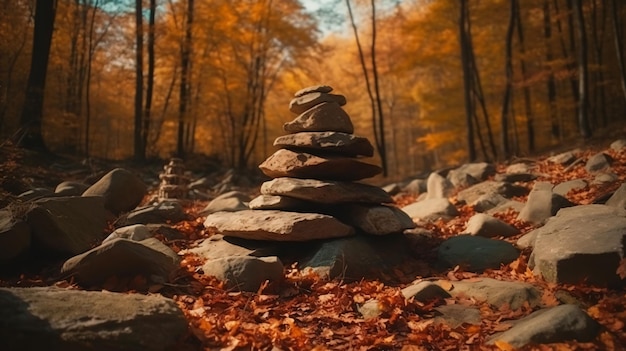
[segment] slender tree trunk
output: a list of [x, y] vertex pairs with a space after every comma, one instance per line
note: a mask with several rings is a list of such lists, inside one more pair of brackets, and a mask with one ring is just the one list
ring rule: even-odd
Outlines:
[[474, 140], [473, 123], [473, 117], [474, 113], [472, 93], [473, 77], [470, 65], [470, 58], [468, 40], [468, 18], [469, 14], [467, 9], [468, 5], [468, 0], [460, 0], [459, 34], [461, 54], [461, 62], [463, 70], [464, 88], [465, 111], [466, 119], [468, 157], [470, 162], [475, 161], [477, 156]]
[[549, 72], [547, 83], [549, 111], [551, 126], [551, 134], [554, 139], [558, 139], [560, 135], [558, 115], [558, 107], [556, 102], [557, 92], [554, 71], [552, 67], [553, 57], [551, 40], [552, 36], [552, 32], [550, 10], [549, 0], [544, 0], [543, 9], [544, 37], [546, 48], [546, 61]]
[[189, 99], [190, 83], [190, 68], [192, 37], [193, 14], [194, 0], [187, 0], [187, 8], [186, 17], [185, 34], [182, 45], [181, 54], [181, 76], [179, 100], [179, 115], [178, 126], [177, 149], [177, 155], [180, 157], [184, 157], [185, 153], [184, 142], [185, 132], [185, 128], [187, 128], [187, 121]]
[[612, 17], [612, 24], [614, 32], [614, 43], [617, 56], [617, 59], [619, 66], [621, 82], [621, 86], [624, 97], [626, 100], [626, 65], [624, 60], [623, 49], [623, 40], [622, 35], [620, 29], [620, 22], [618, 2], [620, 0], [612, 0]]
[[379, 84], [379, 80], [376, 57], [376, 38], [377, 34], [376, 25], [376, 13], [375, 0], [371, 0], [372, 17], [371, 18], [372, 28], [371, 51], [372, 79], [373, 77], [374, 88], [378, 117], [377, 119], [379, 136], [377, 136], [379, 153], [381, 160], [384, 178], [388, 175], [388, 164], [386, 148], [384, 117]]
[[531, 99], [531, 91], [526, 83], [529, 77], [528, 76], [526, 66], [526, 62], [524, 58], [526, 53], [525, 46], [524, 33], [520, 8], [520, 2], [516, 0], [517, 29], [519, 48], [521, 56], [520, 61], [520, 66], [522, 77], [524, 82], [523, 91], [526, 120], [528, 147], [529, 152], [533, 152], [535, 149], [535, 137], [533, 113]]
[[605, 94], [604, 59], [604, 42], [606, 31], [606, 5], [600, 0], [600, 6], [602, 6], [600, 17], [602, 22], [598, 25], [598, 13], [596, 0], [592, 0], [592, 30], [595, 58], [598, 68], [595, 75], [594, 90], [594, 101], [593, 105], [594, 115], [594, 120], [599, 120], [599, 124], [604, 127], [607, 125], [606, 102]]
[[510, 151], [508, 135], [508, 122], [510, 117], [513, 83], [512, 47], [515, 24], [517, 18], [516, 11], [516, 0], [510, 0], [510, 9], [509, 20], [505, 42], [505, 70], [506, 84], [501, 114], [501, 143], [502, 157], [506, 160], [510, 155]]
[[[565, 36], [560, 18], [560, 11], [558, 5], [558, 0], [554, 0], [554, 4], [557, 20], [557, 28], [559, 35], [561, 46], [563, 59], [567, 62], [566, 67], [569, 72], [574, 72], [576, 68], [576, 60], [571, 57], [571, 53], [575, 51], [575, 39], [572, 15], [573, 11], [571, 3], [571, 0], [567, 0], [568, 10], [569, 37], [570, 39], [570, 48], [567, 47], [565, 40]], [[570, 85], [572, 93], [572, 97], [576, 106], [575, 111], [577, 111], [579, 102], [579, 92], [578, 88], [579, 84], [575, 74], [570, 74]]]
[[89, 47], [88, 54], [86, 75], [85, 92], [85, 139], [84, 144], [85, 154], [88, 158], [90, 155], [90, 134], [91, 112], [91, 96], [90, 98], [91, 90], [91, 74], [93, 58], [97, 44], [94, 39], [95, 19], [99, 4], [99, 0], [95, 0], [92, 6], [92, 13], [89, 31], [88, 40], [89, 41], [88, 46]]
[[143, 103], [143, 15], [142, 0], [136, 0], [135, 17], [136, 54], [135, 73], [136, 82], [135, 83], [135, 105], [134, 128], [134, 158], [137, 160], [145, 160], [145, 147], [142, 143], [142, 119], [143, 115], [142, 111]]
[[578, 125], [580, 134], [585, 138], [591, 137], [591, 129], [589, 124], [588, 107], [589, 103], [588, 88], [587, 45], [587, 41], [581, 0], [573, 0], [576, 22], [576, 27], [579, 39], [578, 52], [579, 96], [580, 103], [578, 111]]
[[54, 0], [36, 0], [35, 22], [33, 40], [33, 46], [30, 71], [27, 84], [25, 100], [20, 119], [21, 131], [18, 135], [17, 145], [32, 149], [47, 150], [42, 134], [42, 126], [44, 95], [48, 62], [52, 38], [57, 2]]
[[152, 104], [154, 84], [155, 58], [155, 28], [156, 6], [156, 0], [150, 0], [149, 9], [148, 37], [147, 42], [148, 65], [147, 72], [145, 108], [144, 111], [142, 129], [142, 143], [144, 146], [144, 154], [147, 146], [151, 123]]

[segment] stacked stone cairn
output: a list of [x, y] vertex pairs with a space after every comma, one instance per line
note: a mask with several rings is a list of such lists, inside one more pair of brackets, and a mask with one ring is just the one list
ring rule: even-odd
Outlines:
[[378, 187], [356, 182], [379, 174], [383, 170], [378, 166], [364, 162], [361, 158], [373, 156], [373, 148], [367, 138], [356, 136], [350, 117], [341, 107], [347, 103], [343, 95], [331, 94], [332, 87], [321, 85], [306, 88], [298, 91], [289, 106], [290, 111], [298, 115], [293, 121], [284, 124], [283, 129], [289, 134], [278, 137], [274, 143], [279, 149], [259, 166], [263, 173], [274, 179], [262, 184], [261, 195], [249, 202], [250, 210], [213, 213], [206, 218], [204, 225], [224, 235], [249, 239], [281, 241], [303, 241], [343, 237], [361, 233], [376, 235], [400, 233], [416, 226], [408, 215], [391, 204], [393, 200], [388, 193]]
[[181, 199], [185, 199], [187, 196], [189, 178], [184, 175], [184, 167], [183, 160], [179, 158], [171, 158], [168, 164], [164, 166], [164, 172], [159, 175], [159, 179], [161, 180], [158, 191], [158, 200], [160, 201]]

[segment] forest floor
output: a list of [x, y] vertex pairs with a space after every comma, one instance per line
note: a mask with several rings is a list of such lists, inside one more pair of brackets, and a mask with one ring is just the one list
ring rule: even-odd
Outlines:
[[[184, 256], [178, 275], [170, 285], [150, 285], [144, 279], [110, 280], [99, 289], [135, 293], [158, 293], [176, 300], [189, 320], [189, 333], [179, 346], [179, 350], [222, 350], [272, 349], [272, 344], [282, 350], [447, 350], [510, 349], [508, 345], [483, 346], [487, 336], [506, 328], [506, 320], [517, 319], [533, 312], [528, 306], [515, 310], [494, 308], [485, 303], [473, 301], [480, 309], [483, 320], [481, 325], [463, 325], [456, 328], [430, 322], [436, 305], [404, 300], [399, 290], [422, 278], [440, 278], [452, 281], [486, 277], [507, 281], [523, 281], [541, 288], [543, 292], [542, 301], [546, 307], [561, 304], [558, 293], [564, 291], [579, 302], [590, 316], [605, 327], [595, 340], [586, 343], [572, 342], [533, 346], [526, 349], [553, 350], [626, 350], [626, 290], [602, 288], [583, 285], [566, 285], [547, 283], [527, 268], [529, 252], [524, 250], [518, 260], [497, 270], [490, 270], [480, 273], [466, 272], [459, 268], [445, 270], [433, 268], [436, 257], [434, 250], [442, 241], [461, 232], [469, 217], [476, 213], [471, 206], [458, 204], [460, 215], [451, 221], [440, 221], [424, 226], [434, 235], [414, 249], [418, 261], [399, 265], [375, 279], [352, 282], [322, 280], [315, 276], [301, 274], [295, 265], [287, 264], [286, 280], [277, 285], [264, 286], [255, 293], [229, 291], [216, 279], [196, 273], [202, 262], [195, 256]], [[87, 166], [79, 169], [63, 166], [67, 164], [80, 164], [78, 159], [38, 154], [4, 145], [0, 150], [0, 208], [16, 200], [15, 195], [34, 186], [53, 187], [62, 181], [83, 178], [91, 172]], [[0, 286], [72, 286], [83, 289], [72, 281], [57, 280], [57, 274], [61, 262], [35, 262], [22, 270], [0, 275]], [[174, 225], [187, 239], [164, 242], [178, 252], [213, 234], [203, 228], [203, 218], [197, 214], [208, 201], [194, 201], [186, 204], [185, 209], [191, 219]], [[535, 156], [539, 180], [556, 184], [567, 180], [591, 178], [581, 166], [568, 167], [546, 162], [547, 154]], [[620, 182], [603, 186], [591, 186], [583, 191], [568, 194], [568, 199], [578, 204], [591, 204], [615, 190]], [[355, 307], [373, 297], [387, 307], [379, 318], [363, 319]], [[587, 157], [605, 149], [616, 138], [603, 136], [585, 144], [571, 145], [568, 149], [579, 147]], [[505, 212], [497, 217], [519, 228], [522, 234], [504, 239], [512, 243], [534, 228], [530, 225], [516, 220], [516, 212]], [[626, 152], [611, 155], [623, 183], [626, 171]], [[138, 172], [157, 173], [162, 163], [137, 167], [130, 163], [117, 163]], [[396, 205], [402, 206], [414, 201], [417, 194], [396, 196]], [[501, 163], [497, 168], [501, 171], [507, 166]]]

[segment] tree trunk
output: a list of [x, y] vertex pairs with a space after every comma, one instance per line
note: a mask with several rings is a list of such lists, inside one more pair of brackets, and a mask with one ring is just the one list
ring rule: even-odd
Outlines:
[[470, 65], [470, 60], [467, 29], [468, 23], [468, 0], [460, 0], [459, 34], [461, 54], [461, 62], [463, 71], [464, 87], [465, 112], [467, 132], [466, 134], [467, 140], [468, 154], [469, 162], [474, 162], [476, 159], [476, 150], [474, 141], [473, 120], [474, 111], [472, 93], [472, 71]]
[[516, 10], [516, 0], [510, 0], [510, 7], [509, 20], [505, 42], [505, 67], [506, 85], [501, 113], [501, 143], [502, 157], [506, 160], [510, 156], [510, 152], [508, 134], [508, 121], [510, 117], [513, 83], [512, 49], [512, 43], [516, 19], [517, 19]]
[[94, 35], [95, 19], [99, 4], [99, 0], [95, 0], [92, 6], [92, 13], [88, 39], [88, 46], [89, 48], [88, 53], [86, 74], [85, 91], [85, 140], [84, 142], [85, 156], [90, 157], [90, 134], [91, 112], [91, 103], [90, 94], [91, 90], [90, 86], [91, 82], [91, 74], [93, 58], [97, 44], [97, 41], [94, 40]]
[[47, 151], [42, 134], [42, 124], [44, 95], [47, 70], [57, 4], [56, 0], [36, 0], [35, 20], [33, 40], [33, 46], [30, 71], [27, 84], [24, 104], [20, 119], [21, 131], [18, 135], [17, 145], [27, 148]]
[[135, 6], [136, 4], [135, 22], [136, 26], [135, 30], [136, 42], [136, 57], [135, 76], [136, 80], [135, 89], [135, 104], [134, 127], [134, 158], [139, 161], [145, 159], [145, 145], [142, 144], [142, 119], [143, 115], [142, 111], [143, 99], [143, 31], [142, 0], [136, 0]]
[[591, 137], [591, 129], [589, 124], [588, 109], [588, 82], [587, 59], [587, 50], [588, 48], [581, 0], [573, 0], [573, 3], [576, 20], [576, 27], [579, 39], [578, 52], [578, 63], [579, 85], [578, 89], [580, 102], [578, 112], [578, 125], [580, 134], [585, 138]]
[[[526, 118], [528, 148], [529, 152], [533, 152], [535, 149], [535, 138], [534, 123], [531, 99], [531, 91], [527, 84], [524, 84], [523, 88], [524, 102]], [[516, 0], [517, 31], [519, 44], [519, 48], [521, 56], [520, 61], [520, 66], [523, 82], [527, 83], [528, 77], [525, 58], [525, 46], [524, 33], [520, 8], [520, 2]], [[516, 152], [519, 151], [516, 146]]]
[[183, 39], [181, 53], [181, 77], [179, 99], [179, 111], [177, 145], [177, 155], [180, 157], [184, 157], [185, 153], [185, 130], [187, 127], [187, 119], [189, 99], [190, 83], [190, 68], [192, 37], [193, 11], [194, 5], [194, 0], [187, 0], [187, 6], [185, 30], [185, 35]]
[[558, 118], [558, 107], [556, 101], [557, 94], [556, 89], [556, 85], [554, 71], [551, 65], [553, 58], [551, 43], [552, 33], [550, 10], [549, 0], [544, 0], [543, 8], [544, 38], [546, 46], [546, 57], [547, 69], [549, 70], [549, 74], [547, 84], [549, 109], [551, 128], [551, 134], [554, 139], [558, 139], [560, 135], [560, 128]]
[[156, 0], [150, 0], [149, 11], [148, 36], [147, 43], [148, 64], [147, 73], [145, 108], [144, 111], [142, 129], [142, 143], [144, 146], [144, 154], [148, 141], [148, 137], [150, 130], [151, 120], [152, 104], [154, 84], [155, 58], [155, 27], [156, 5]]
[[619, 15], [618, 0], [612, 0], [612, 22], [614, 33], [614, 43], [618, 61], [620, 73], [621, 82], [621, 86], [624, 97], [626, 100], [626, 65], [624, 61], [623, 50], [623, 40], [621, 32], [619, 27], [620, 27]]
[[596, 125], [601, 124], [604, 128], [607, 124], [606, 101], [605, 93], [604, 60], [604, 42], [606, 31], [606, 7], [601, 0], [599, 5], [602, 6], [600, 15], [601, 23], [598, 25], [598, 13], [596, 0], [592, 0], [592, 29], [595, 58], [596, 64], [598, 68], [595, 74], [595, 81], [594, 83], [595, 89], [593, 89], [594, 94], [593, 111], [594, 120], [599, 121]]
[[379, 79], [376, 58], [376, 37], [377, 33], [376, 28], [376, 13], [375, 0], [371, 0], [372, 15], [371, 19], [372, 27], [371, 55], [372, 75], [378, 116], [377, 120], [378, 126], [377, 144], [379, 149], [379, 154], [380, 155], [384, 178], [388, 175], [388, 164], [386, 148], [384, 117], [379, 85]]

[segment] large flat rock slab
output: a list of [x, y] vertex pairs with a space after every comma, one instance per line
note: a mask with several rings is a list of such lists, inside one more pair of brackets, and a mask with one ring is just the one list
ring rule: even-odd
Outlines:
[[373, 147], [367, 138], [357, 136], [352, 134], [338, 132], [326, 131], [324, 132], [303, 132], [281, 136], [276, 138], [273, 145], [281, 148], [304, 151], [315, 152], [322, 152], [350, 157], [363, 156], [371, 157], [374, 153]]
[[624, 284], [616, 272], [620, 261], [625, 256], [626, 228], [626, 211], [608, 206], [602, 205], [583, 205], [562, 209], [542, 227], [528, 234], [535, 237], [534, 242], [528, 243], [534, 247], [529, 264], [536, 274], [540, 274], [549, 282], [574, 284], [584, 282], [589, 284], [608, 285]]
[[81, 291], [48, 287], [42, 288], [0, 288], [0, 335], [3, 350], [156, 350], [173, 349], [177, 341], [187, 331], [187, 322], [182, 312], [174, 301], [160, 296], [146, 296], [137, 294]]
[[283, 177], [306, 178], [332, 180], [353, 181], [372, 177], [382, 172], [382, 168], [378, 166], [360, 161], [355, 158], [336, 156], [319, 156], [304, 152], [297, 152], [286, 149], [281, 149], [276, 152], [266, 159], [259, 167], [265, 175], [274, 178]]
[[204, 223], [205, 228], [213, 228], [223, 235], [256, 240], [287, 241], [305, 241], [319, 239], [343, 237], [353, 235], [355, 232], [353, 228], [341, 222], [332, 216], [314, 213], [302, 213], [272, 210], [246, 210], [235, 212], [220, 212], [208, 215]]
[[291, 197], [323, 204], [335, 204], [352, 202], [377, 204], [393, 202], [392, 197], [381, 188], [365, 184], [335, 181], [326, 181], [310, 179], [301, 179], [285, 177], [263, 183], [261, 187], [261, 194], [268, 195], [275, 195]]

